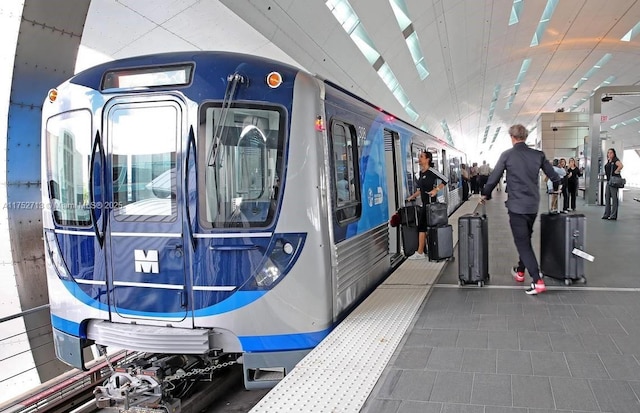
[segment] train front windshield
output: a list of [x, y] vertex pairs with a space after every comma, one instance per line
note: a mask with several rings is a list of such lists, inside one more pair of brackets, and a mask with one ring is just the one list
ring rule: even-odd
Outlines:
[[209, 105], [203, 107], [201, 112], [200, 137], [199, 147], [200, 151], [200, 195], [200, 215], [203, 226], [211, 228], [244, 228], [269, 226], [273, 219], [281, 185], [285, 117], [283, 108], [261, 106], [235, 105], [225, 110], [219, 106]]

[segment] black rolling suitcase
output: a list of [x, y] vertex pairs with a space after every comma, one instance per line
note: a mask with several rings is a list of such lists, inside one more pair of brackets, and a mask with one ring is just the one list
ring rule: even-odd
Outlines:
[[401, 226], [402, 244], [404, 256], [408, 257], [412, 255], [417, 251], [418, 247], [419, 240], [418, 235], [418, 231], [416, 226], [405, 226]]
[[428, 257], [430, 261], [441, 261], [453, 257], [453, 235], [452, 226], [448, 224], [435, 227], [429, 227], [427, 233]]
[[484, 205], [482, 205], [482, 216], [477, 212], [478, 208], [471, 214], [466, 214], [459, 217], [458, 222], [458, 256], [459, 278], [459, 285], [463, 285], [469, 283], [477, 283], [481, 288], [489, 278], [488, 251], [488, 222]]
[[543, 275], [564, 281], [565, 285], [570, 285], [574, 282], [586, 283], [584, 259], [574, 253], [584, 251], [586, 236], [586, 216], [581, 214], [543, 213], [541, 217], [540, 271]]
[[427, 226], [432, 227], [440, 226], [448, 224], [448, 206], [446, 203], [434, 202], [423, 206], [426, 210]]

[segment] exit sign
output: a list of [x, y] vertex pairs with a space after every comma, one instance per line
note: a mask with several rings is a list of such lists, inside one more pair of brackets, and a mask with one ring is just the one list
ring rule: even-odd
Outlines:
[[601, 122], [607, 122], [608, 120], [608, 115], [601, 115]]

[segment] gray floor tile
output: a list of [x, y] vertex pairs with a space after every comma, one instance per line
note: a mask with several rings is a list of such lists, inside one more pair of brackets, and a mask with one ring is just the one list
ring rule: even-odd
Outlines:
[[518, 334], [519, 340], [520, 350], [539, 351], [552, 351], [551, 343], [550, 341], [549, 334], [545, 332], [537, 332], [520, 331]]
[[506, 331], [508, 326], [507, 323], [507, 316], [503, 315], [481, 315], [478, 327], [478, 330], [497, 331]]
[[640, 398], [640, 381], [629, 381], [628, 383], [631, 387], [635, 393], [639, 400]]
[[463, 330], [474, 330], [478, 328], [479, 323], [480, 319], [480, 315], [475, 314], [471, 315], [454, 315], [450, 322], [449, 328]]
[[511, 384], [511, 375], [483, 374], [477, 374], [474, 375], [473, 388], [471, 399], [472, 404], [499, 406], [513, 406]]
[[549, 317], [535, 317], [534, 320], [536, 331], [541, 332], [566, 332], [565, 328], [561, 318], [556, 316], [551, 316]]
[[640, 380], [640, 365], [633, 355], [600, 354], [600, 358], [604, 364], [607, 371], [612, 379], [617, 380]]
[[569, 377], [571, 376], [566, 359], [563, 353], [545, 352], [530, 352], [533, 371], [533, 375], [540, 376], [558, 376]]
[[530, 355], [531, 354], [527, 351], [497, 350], [497, 373], [502, 374], [515, 374], [528, 375], [533, 374], [533, 372]]
[[609, 335], [585, 334], [580, 334], [580, 337], [586, 352], [601, 353], [620, 354], [618, 347]]
[[474, 301], [472, 309], [472, 314], [484, 315], [497, 315], [497, 302], [478, 301]]
[[427, 364], [427, 369], [431, 370], [452, 371], [460, 372], [461, 368], [464, 349], [458, 348], [440, 347], [442, 348], [433, 348], [430, 354]]
[[511, 407], [501, 406], [486, 406], [485, 409], [485, 413], [528, 413], [528, 409], [524, 408]]
[[513, 375], [512, 380], [513, 406], [518, 407], [544, 408], [551, 409], [555, 408], [549, 380], [547, 377], [529, 376]]
[[389, 378], [389, 382], [384, 382], [387, 387], [385, 391], [384, 385], [379, 397], [384, 397], [399, 400], [417, 400], [428, 401], [436, 378], [436, 373], [431, 371], [402, 370], [398, 377]]
[[584, 352], [586, 351], [582, 342], [579, 335], [575, 334], [561, 333], [549, 333], [549, 339], [550, 337], [552, 351], [557, 352]]
[[585, 301], [582, 295], [578, 293], [568, 292], [561, 292], [554, 295], [560, 300], [561, 304], [585, 304]]
[[595, 328], [589, 319], [585, 318], [581, 318], [563, 317], [563, 322], [565, 329], [567, 333], [584, 334], [595, 334], [596, 332]]
[[425, 369], [431, 350], [430, 348], [415, 349], [406, 347], [401, 349], [391, 366], [398, 369]]
[[484, 406], [474, 405], [458, 404], [444, 403], [442, 413], [486, 413]]
[[456, 347], [469, 348], [477, 348], [484, 349], [488, 348], [488, 331], [483, 331], [460, 330], [458, 336]]
[[636, 413], [640, 411], [640, 402], [638, 398], [627, 382], [623, 381], [601, 380], [590, 380], [590, 384], [600, 408], [604, 412], [629, 413]]
[[455, 347], [457, 342], [458, 334], [458, 330], [453, 329], [449, 330], [441, 329], [433, 329], [425, 336], [425, 345], [429, 347]]
[[622, 318], [618, 318], [618, 320], [621, 325], [627, 334], [632, 335], [640, 335], [640, 319]]
[[497, 350], [474, 349], [464, 348], [462, 367], [461, 370], [464, 372], [491, 373], [496, 373], [497, 357]]
[[[402, 402], [399, 400], [392, 400], [376, 399], [368, 400], [362, 409], [360, 413], [394, 413], [398, 412], [398, 409]], [[440, 411], [438, 410], [433, 413], [439, 413]], [[417, 413], [420, 411], [415, 411]]]
[[508, 326], [508, 330], [513, 331], [535, 331], [535, 323], [532, 317], [525, 316], [521, 317], [517, 316], [509, 316], [507, 320]]
[[473, 373], [445, 372], [438, 372], [429, 401], [439, 402], [456, 403], [469, 403], [471, 398], [471, 393], [473, 382]]
[[518, 316], [523, 317], [524, 315], [522, 304], [518, 303], [506, 302], [498, 302], [497, 305], [497, 314], [499, 315], [514, 316]]
[[562, 409], [588, 411], [600, 411], [595, 398], [590, 388], [589, 383], [586, 379], [577, 379], [569, 378], [551, 377], [550, 380], [556, 407]]
[[615, 343], [616, 347], [624, 354], [630, 354], [640, 356], [640, 335], [611, 335], [611, 337]]
[[410, 347], [422, 348], [431, 347], [426, 344], [427, 337], [431, 330], [412, 330], [404, 343], [404, 347]]
[[572, 377], [577, 378], [597, 379], [602, 378], [610, 378], [598, 355], [593, 353], [565, 353], [565, 357], [567, 360]]
[[591, 321], [595, 328], [597, 334], [629, 334], [621, 326], [617, 319], [611, 318], [605, 318], [597, 319], [591, 318]]
[[600, 311], [599, 306], [590, 304], [574, 304], [572, 306], [578, 317], [599, 318], [604, 318], [604, 315]]
[[453, 315], [449, 313], [443, 314], [438, 314], [422, 317], [419, 320], [416, 324], [421, 326], [421, 328], [428, 329], [435, 329], [450, 328], [451, 319], [453, 318]]
[[578, 316], [574, 309], [572, 305], [564, 304], [548, 304], [549, 313], [553, 317], [572, 317], [574, 318]]
[[[441, 413], [443, 407], [441, 403], [426, 402], [410, 401], [403, 401], [398, 409], [397, 413]], [[379, 413], [387, 413], [382, 411]]]
[[616, 318], [620, 320], [632, 318], [632, 314], [629, 312], [627, 307], [620, 305], [600, 305], [599, 308], [604, 317], [609, 318]]
[[517, 331], [488, 331], [488, 349], [504, 349], [519, 350], [519, 344], [518, 335]]

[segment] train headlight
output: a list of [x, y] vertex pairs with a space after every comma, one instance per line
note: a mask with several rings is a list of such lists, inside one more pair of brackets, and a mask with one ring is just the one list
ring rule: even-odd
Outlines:
[[268, 258], [267, 261], [260, 271], [256, 275], [256, 284], [260, 287], [269, 287], [280, 277], [281, 273], [280, 269]]
[[71, 277], [64, 261], [61, 255], [54, 231], [45, 231], [45, 238], [47, 251], [53, 265], [59, 278], [66, 280], [71, 280]]

